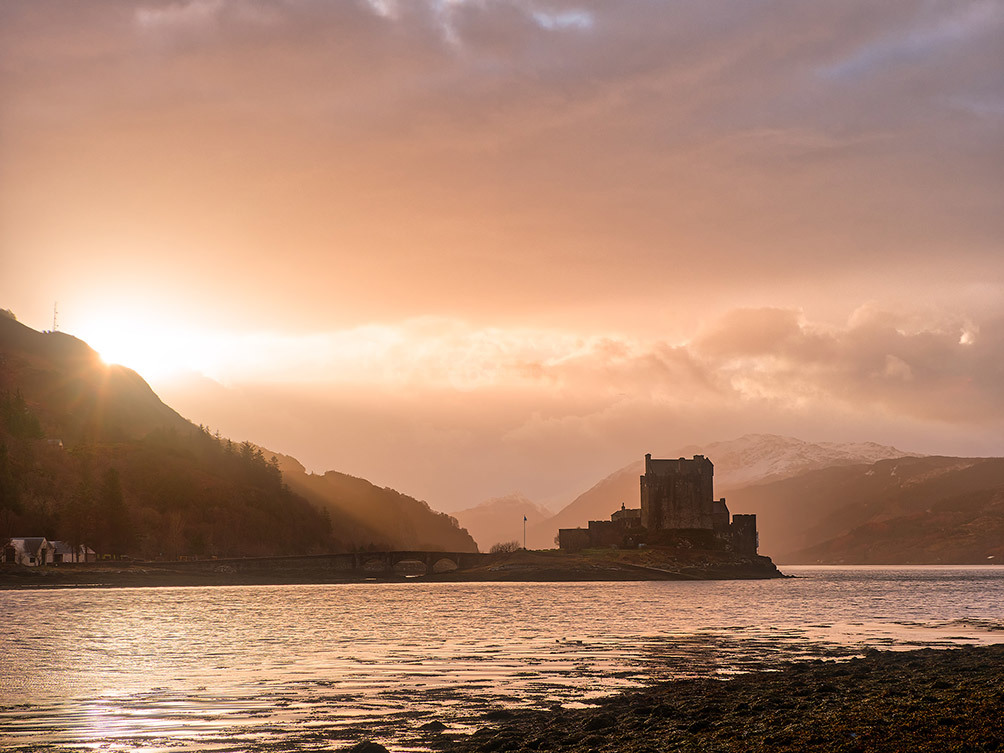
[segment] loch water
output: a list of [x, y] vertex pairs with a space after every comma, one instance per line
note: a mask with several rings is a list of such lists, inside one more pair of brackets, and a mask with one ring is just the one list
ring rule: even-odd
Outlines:
[[786, 567], [792, 578], [760, 581], [593, 583], [385, 583], [187, 588], [65, 589], [0, 592], [0, 750], [219, 751], [332, 750], [366, 736], [376, 738], [393, 750], [422, 749], [421, 725], [436, 720], [459, 732], [472, 729], [487, 710], [502, 707], [576, 706], [621, 690], [672, 677], [718, 676], [775, 666], [782, 661], [816, 658], [839, 659], [871, 648], [900, 649], [1004, 642], [1004, 567]]

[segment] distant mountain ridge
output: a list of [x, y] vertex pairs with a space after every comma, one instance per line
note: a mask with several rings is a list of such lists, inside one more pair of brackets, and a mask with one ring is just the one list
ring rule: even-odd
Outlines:
[[762, 547], [783, 563], [912, 564], [984, 564], [1004, 561], [1004, 458], [961, 458], [930, 456], [884, 460], [868, 465], [837, 466], [812, 471], [793, 477], [733, 490], [729, 507], [738, 512], [758, 512]]
[[[752, 484], [792, 477], [808, 471], [837, 465], [868, 464], [885, 459], [900, 457], [916, 457], [915, 454], [871, 442], [855, 443], [809, 442], [791, 437], [768, 434], [748, 434], [732, 440], [714, 442], [704, 445], [690, 445], [666, 454], [653, 451], [653, 457], [675, 458], [703, 454], [713, 461], [715, 469], [715, 495], [728, 497], [734, 489]], [[630, 508], [640, 505], [639, 477], [644, 471], [644, 459], [638, 459], [601, 480], [550, 518], [533, 527], [528, 536], [531, 545], [539, 547], [551, 546], [559, 528], [585, 526], [590, 519], [605, 519], [623, 504]]]
[[488, 551], [492, 545], [510, 541], [523, 542], [523, 519], [525, 515], [528, 529], [552, 515], [548, 510], [519, 494], [512, 494], [487, 500], [476, 506], [453, 513], [459, 523], [463, 527], [474, 537], [482, 551]]

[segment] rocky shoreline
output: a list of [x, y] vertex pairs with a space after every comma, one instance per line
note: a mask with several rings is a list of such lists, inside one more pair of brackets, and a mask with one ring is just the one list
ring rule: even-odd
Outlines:
[[[663, 751], [836, 751], [842, 753], [924, 751], [1004, 751], [1004, 644], [988, 646], [896, 652], [868, 650], [863, 656], [846, 661], [816, 660], [784, 664], [776, 671], [759, 671], [724, 679], [692, 679], [663, 682], [642, 690], [616, 695], [586, 709], [514, 710], [501, 708], [488, 713], [474, 734], [452, 734], [448, 724], [426, 724], [424, 745], [436, 750], [463, 753], [491, 753], [515, 751], [616, 751], [620, 753], [655, 753]], [[379, 742], [362, 740], [353, 748], [357, 751], [379, 751]]]

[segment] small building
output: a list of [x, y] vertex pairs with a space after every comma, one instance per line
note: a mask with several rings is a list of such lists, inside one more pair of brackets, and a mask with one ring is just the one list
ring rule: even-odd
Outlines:
[[610, 520], [588, 520], [588, 528], [558, 529], [558, 544], [560, 549], [568, 551], [576, 551], [587, 548], [637, 546], [636, 535], [643, 532], [641, 525], [641, 509], [627, 509], [623, 503], [621, 509], [613, 513]]
[[579, 551], [583, 549], [590, 548], [590, 537], [589, 530], [584, 528], [573, 528], [569, 529], [559, 529], [558, 534], [558, 545], [561, 550], [572, 552]]
[[9, 539], [2, 549], [3, 562], [28, 566], [38, 566], [52, 563], [52, 553], [53, 549], [51, 543], [43, 537], [18, 537]]
[[621, 509], [615, 512], [611, 516], [611, 521], [620, 525], [625, 528], [642, 528], [641, 508], [637, 508], [629, 509], [622, 503]]
[[75, 547], [67, 542], [59, 540], [55, 540], [50, 543], [52, 547], [52, 554], [51, 563], [56, 564], [97, 562], [97, 557], [95, 551], [87, 546], [82, 544]]

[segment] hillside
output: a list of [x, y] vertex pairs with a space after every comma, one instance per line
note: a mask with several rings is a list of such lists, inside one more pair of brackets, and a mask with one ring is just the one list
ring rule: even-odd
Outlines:
[[333, 520], [338, 520], [337, 531], [353, 541], [367, 541], [369, 547], [395, 550], [414, 549], [419, 550], [478, 551], [477, 544], [467, 531], [459, 527], [456, 519], [446, 514], [432, 510], [428, 504], [389, 488], [380, 488], [366, 480], [334, 471], [317, 474], [307, 473], [303, 466], [293, 458], [279, 455], [278, 464], [290, 489], [330, 513]]
[[945, 498], [923, 511], [888, 519], [880, 518], [855, 528], [840, 536], [783, 557], [792, 564], [999, 564], [1004, 563], [1004, 488]]
[[927, 457], [879, 461], [875, 464], [827, 468], [788, 479], [733, 490], [728, 500], [733, 512], [757, 512], [761, 535], [761, 550], [773, 552], [777, 561], [788, 563], [968, 563], [1001, 560], [1004, 541], [1004, 459]]
[[454, 513], [457, 520], [477, 541], [482, 551], [488, 551], [494, 544], [512, 541], [523, 542], [523, 519], [525, 515], [529, 542], [529, 532], [531, 528], [552, 515], [546, 509], [519, 494], [514, 494], [487, 500], [476, 506]]
[[[376, 494], [359, 492], [367, 482], [357, 479], [343, 485], [340, 503], [312, 503], [284, 479], [277, 460], [249, 442], [236, 443], [189, 422], [163, 403], [138, 374], [121, 366], [108, 366], [84, 342], [63, 333], [39, 333], [6, 316], [0, 316], [0, 537], [35, 535], [89, 544], [99, 552], [149, 558], [188, 556], [249, 556], [314, 553], [388, 545], [450, 549], [474, 548], [473, 541], [448, 518], [405, 496], [385, 489]], [[395, 504], [382, 504], [375, 500], [395, 498]]]
[[[704, 454], [713, 461], [715, 468], [715, 497], [727, 496], [731, 512], [758, 512], [754, 509], [736, 509], [733, 503], [734, 490], [752, 484], [792, 477], [815, 469], [872, 462], [884, 459], [912, 456], [895, 448], [872, 443], [813, 443], [789, 437], [765, 434], [750, 434], [733, 440], [716, 442], [701, 446], [693, 445], [668, 454], [663, 457], [691, 457], [696, 454]], [[553, 546], [553, 540], [559, 528], [585, 526], [591, 519], [606, 519], [623, 504], [636, 508], [640, 503], [639, 476], [644, 473], [644, 460], [639, 459], [607, 476], [559, 511], [555, 516], [535, 526], [527, 535], [531, 545], [540, 547]], [[774, 551], [761, 535], [765, 551]]]
[[184, 432], [192, 428], [190, 423], [161, 401], [137, 373], [122, 366], [104, 364], [97, 353], [81, 340], [60, 332], [40, 333], [6, 316], [0, 316], [0, 393], [20, 393], [38, 420], [46, 437], [61, 439], [67, 446], [90, 442], [111, 442], [140, 439], [156, 429], [171, 429]]

